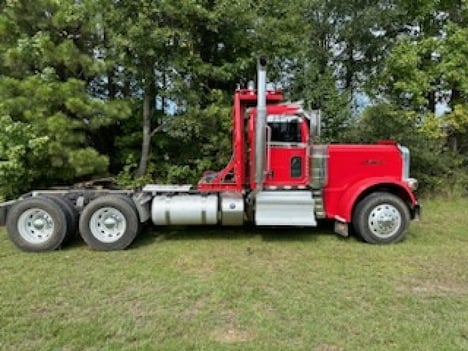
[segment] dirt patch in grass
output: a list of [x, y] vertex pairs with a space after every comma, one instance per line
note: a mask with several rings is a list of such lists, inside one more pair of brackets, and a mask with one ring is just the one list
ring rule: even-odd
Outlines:
[[181, 316], [184, 320], [192, 320], [199, 316], [200, 312], [203, 308], [204, 307], [202, 303], [201, 302], [197, 302], [182, 311]]
[[460, 297], [468, 295], [468, 274], [465, 265], [466, 255], [458, 252], [452, 254], [443, 261], [440, 258], [436, 259], [429, 259], [411, 264], [416, 269], [414, 273], [408, 275], [402, 279], [400, 284], [396, 286], [396, 290], [402, 292], [408, 292], [412, 294], [426, 296], [435, 296]]
[[185, 274], [190, 274], [200, 279], [209, 279], [212, 274], [216, 271], [216, 264], [215, 260], [197, 257], [197, 255], [193, 255], [190, 257], [179, 257], [174, 263], [176, 268]]
[[255, 334], [253, 331], [240, 328], [238, 324], [235, 312], [231, 311], [225, 313], [223, 318], [224, 322], [224, 325], [215, 329], [211, 334], [211, 338], [215, 341], [223, 343], [233, 343], [246, 342], [251, 341], [255, 339]]
[[218, 329], [213, 332], [212, 337], [214, 341], [225, 343], [232, 343], [245, 342], [249, 341], [254, 340], [255, 336], [252, 332], [247, 331], [238, 329], [232, 326], [221, 329]]
[[399, 292], [408, 293], [416, 295], [436, 297], [453, 296], [461, 296], [468, 295], [468, 285], [457, 285], [452, 283], [446, 282], [441, 282], [437, 280], [408, 280], [404, 282], [404, 285], [397, 286], [396, 290]]
[[338, 347], [339, 346], [327, 345], [320, 345], [314, 350], [317, 351], [344, 351], [344, 348]]

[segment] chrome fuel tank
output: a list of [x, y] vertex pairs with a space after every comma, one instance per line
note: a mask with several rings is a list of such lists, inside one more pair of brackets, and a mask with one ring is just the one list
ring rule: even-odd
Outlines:
[[218, 222], [218, 195], [183, 194], [171, 195], [164, 194], [155, 196], [152, 201], [151, 216], [154, 225], [216, 225]]

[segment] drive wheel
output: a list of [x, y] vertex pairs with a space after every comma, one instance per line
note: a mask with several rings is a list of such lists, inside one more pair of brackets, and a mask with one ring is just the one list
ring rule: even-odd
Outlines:
[[353, 216], [353, 225], [356, 232], [361, 236], [364, 241], [374, 244], [385, 244], [398, 242], [404, 238], [409, 228], [410, 216], [409, 210], [405, 203], [398, 197], [392, 194], [384, 192], [377, 192], [369, 195], [360, 201], [356, 207]]
[[[118, 195], [127, 202], [134, 210], [137, 214], [138, 215], [138, 211], [136, 206], [134, 202], [129, 196], [125, 195], [121, 194], [123, 195]], [[141, 233], [143, 226], [139, 219], [141, 219], [138, 217], [138, 221], [137, 236]]]
[[64, 241], [68, 242], [72, 240], [76, 235], [78, 231], [78, 221], [79, 215], [78, 211], [69, 200], [61, 196], [45, 196], [50, 199], [56, 203], [61, 207], [65, 214], [67, 221], [67, 235]]
[[138, 233], [139, 225], [138, 215], [134, 207], [125, 199], [120, 195], [107, 195], [94, 200], [85, 207], [80, 217], [79, 224], [80, 232], [83, 239], [91, 248], [101, 251], [119, 250], [127, 248], [133, 241]]
[[52, 200], [44, 197], [32, 197], [20, 201], [12, 207], [8, 214], [6, 223], [7, 231], [11, 240], [22, 250], [32, 252], [37, 252], [54, 250], [61, 246], [67, 234], [67, 218], [62, 207]]

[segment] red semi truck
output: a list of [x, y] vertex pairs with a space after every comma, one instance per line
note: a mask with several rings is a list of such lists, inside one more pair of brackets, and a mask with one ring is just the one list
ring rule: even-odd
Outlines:
[[33, 191], [15, 200], [0, 204], [0, 224], [6, 225], [11, 240], [24, 251], [43, 251], [57, 249], [77, 232], [90, 247], [97, 250], [115, 250], [127, 248], [139, 233], [143, 223], [151, 221], [154, 226], [185, 225], [207, 225], [240, 226], [246, 223], [252, 223], [258, 226], [282, 226], [315, 227], [320, 220], [333, 220], [337, 234], [348, 236], [351, 230], [368, 243], [383, 244], [398, 242], [407, 234], [411, 220], [419, 217], [420, 207], [414, 193], [418, 182], [410, 176], [410, 152], [407, 148], [390, 141], [369, 145], [320, 144], [316, 142], [320, 131], [320, 114], [315, 111], [306, 111], [300, 104], [284, 103], [282, 92], [266, 85], [266, 59], [260, 58], [258, 64], [257, 90], [252, 86], [237, 89], [234, 95], [233, 116], [233, 155], [227, 166], [219, 172], [206, 171], [197, 185], [177, 185], [149, 184], [139, 189], [127, 190], [86, 189], [42, 190]]

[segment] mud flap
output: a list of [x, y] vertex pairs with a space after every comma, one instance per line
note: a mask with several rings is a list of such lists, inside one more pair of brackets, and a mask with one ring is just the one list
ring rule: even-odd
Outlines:
[[344, 237], [348, 237], [349, 236], [349, 232], [348, 223], [342, 221], [336, 220], [335, 219], [334, 226], [334, 232]]
[[10, 201], [3, 203], [0, 204], [0, 226], [5, 226], [6, 224], [7, 217], [8, 213], [8, 211], [15, 202], [16, 204], [16, 200], [11, 200], [13, 201]]

